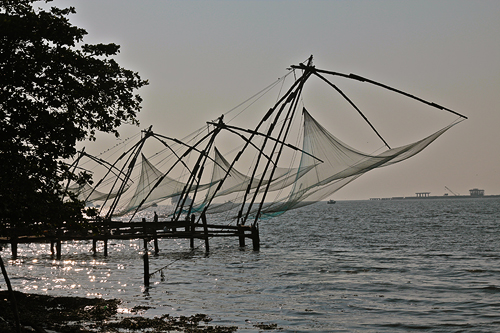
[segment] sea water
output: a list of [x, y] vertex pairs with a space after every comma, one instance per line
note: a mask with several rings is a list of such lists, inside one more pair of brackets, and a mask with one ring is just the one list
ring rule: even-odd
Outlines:
[[[110, 241], [108, 258], [102, 255], [102, 243], [97, 256], [92, 255], [90, 242], [63, 243], [62, 260], [51, 257], [49, 244], [20, 245], [18, 258], [12, 261], [9, 247], [1, 252], [14, 288], [19, 291], [57, 296], [84, 296], [122, 299], [121, 310], [126, 317], [129, 308], [136, 306], [152, 307], [141, 314], [152, 318], [167, 313], [177, 316], [204, 313], [213, 318], [212, 324], [239, 326], [238, 332], [260, 332], [256, 324], [275, 324], [284, 332], [500, 332], [500, 198], [459, 199], [439, 199], [363, 201], [340, 201], [335, 204], [317, 203], [260, 223], [261, 250], [257, 252], [252, 251], [251, 241], [243, 250], [235, 238], [214, 238], [210, 240], [210, 254], [205, 254], [203, 241], [197, 241], [192, 252], [188, 240], [159, 240], [160, 254], [150, 257], [150, 272], [159, 271], [151, 278], [151, 288], [145, 289], [143, 284], [142, 240]], [[5, 289], [3, 279], [0, 288]]]

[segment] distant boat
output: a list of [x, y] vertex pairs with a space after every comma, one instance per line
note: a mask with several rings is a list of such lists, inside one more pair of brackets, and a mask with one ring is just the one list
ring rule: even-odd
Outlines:
[[327, 204], [334, 204], [337, 202], [335, 200], [331, 199], [327, 201]]

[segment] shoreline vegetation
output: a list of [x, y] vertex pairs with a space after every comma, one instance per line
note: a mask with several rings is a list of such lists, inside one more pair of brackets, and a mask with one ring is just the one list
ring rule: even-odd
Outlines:
[[[165, 314], [159, 317], [147, 318], [138, 315], [143, 311], [148, 309], [143, 307], [136, 307], [131, 309], [132, 316], [121, 316], [118, 312], [118, 307], [121, 301], [117, 299], [108, 300], [99, 298], [71, 297], [56, 297], [45, 295], [25, 293], [14, 291], [22, 327], [21, 332], [51, 333], [56, 332], [61, 333], [120, 332], [142, 332], [146, 331], [154, 333], [165, 332], [181, 332], [200, 333], [204, 332], [219, 333], [230, 333], [239, 331], [237, 326], [228, 326], [210, 325], [212, 319], [204, 314], [197, 314], [190, 316], [172, 316]], [[0, 331], [6, 333], [16, 333], [16, 327], [14, 314], [8, 291], [2, 290], [0, 294]], [[259, 323], [253, 326], [261, 330], [280, 330], [276, 324]]]

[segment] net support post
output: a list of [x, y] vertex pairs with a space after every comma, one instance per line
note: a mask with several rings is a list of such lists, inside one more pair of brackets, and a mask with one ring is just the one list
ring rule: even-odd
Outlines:
[[257, 226], [253, 225], [251, 228], [251, 235], [253, 246], [253, 250], [255, 251], [259, 251], [260, 249], [260, 241], [259, 230]]

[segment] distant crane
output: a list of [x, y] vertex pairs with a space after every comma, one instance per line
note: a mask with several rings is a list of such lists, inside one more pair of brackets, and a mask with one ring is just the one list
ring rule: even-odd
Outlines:
[[461, 195], [454, 192], [446, 186], [445, 185], [445, 189], [446, 189], [454, 195], [457, 196]]

